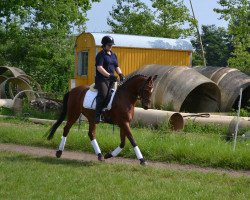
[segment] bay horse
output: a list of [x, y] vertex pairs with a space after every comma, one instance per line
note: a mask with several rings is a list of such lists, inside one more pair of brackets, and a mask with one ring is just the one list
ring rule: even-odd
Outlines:
[[86, 93], [90, 88], [87, 86], [79, 86], [71, 90], [64, 95], [62, 112], [57, 120], [50, 129], [47, 135], [48, 140], [52, 139], [56, 130], [67, 116], [67, 122], [64, 128], [62, 139], [58, 149], [56, 152], [56, 156], [59, 158], [61, 157], [66, 141], [67, 136], [72, 125], [76, 122], [79, 117], [81, 113], [88, 119], [89, 125], [88, 135], [96, 155], [97, 155], [99, 161], [113, 157], [117, 156], [121, 152], [125, 145], [126, 136], [133, 147], [138, 160], [140, 161], [140, 164], [145, 165], [146, 163], [139, 148], [132, 135], [130, 128], [130, 122], [132, 121], [134, 114], [134, 109], [136, 101], [140, 99], [142, 107], [146, 110], [150, 107], [151, 99], [150, 101], [153, 90], [154, 82], [158, 75], [148, 77], [143, 75], [134, 75], [126, 80], [118, 86], [113, 100], [111, 109], [103, 113], [104, 117], [112, 120], [112, 123], [118, 125], [120, 129], [120, 145], [112, 152], [107, 153], [103, 158], [102, 154], [96, 139], [96, 135], [95, 110], [87, 109], [83, 107], [83, 101]]

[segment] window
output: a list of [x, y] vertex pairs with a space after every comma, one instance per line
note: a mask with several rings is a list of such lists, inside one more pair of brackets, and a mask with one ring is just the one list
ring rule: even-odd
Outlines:
[[78, 75], [81, 76], [87, 76], [88, 72], [88, 52], [86, 51], [82, 51], [84, 52], [79, 52], [78, 55]]

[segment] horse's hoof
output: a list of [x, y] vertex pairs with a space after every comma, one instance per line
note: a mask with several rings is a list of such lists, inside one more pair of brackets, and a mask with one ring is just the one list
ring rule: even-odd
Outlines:
[[100, 161], [104, 161], [104, 159], [101, 153], [99, 153], [98, 156], [98, 160]]
[[148, 164], [144, 159], [140, 159], [140, 165], [145, 166], [149, 165]]
[[105, 159], [109, 159], [109, 158], [113, 157], [111, 153], [109, 152], [110, 153], [106, 153], [104, 157]]
[[60, 150], [56, 151], [56, 157], [59, 158], [61, 157], [62, 153], [62, 152], [63, 151]]

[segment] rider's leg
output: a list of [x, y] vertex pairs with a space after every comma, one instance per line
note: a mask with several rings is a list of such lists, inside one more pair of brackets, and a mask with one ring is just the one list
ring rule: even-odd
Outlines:
[[95, 118], [95, 122], [98, 123], [100, 122], [101, 115], [104, 103], [105, 103], [105, 99], [107, 95], [108, 89], [108, 84], [104, 81], [99, 81], [97, 82], [96, 83], [96, 87], [98, 91], [98, 93], [96, 99], [96, 105]]

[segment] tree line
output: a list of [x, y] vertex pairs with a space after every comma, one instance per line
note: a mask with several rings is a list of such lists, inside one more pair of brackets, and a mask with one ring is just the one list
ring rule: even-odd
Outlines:
[[[74, 63], [74, 50], [75, 32], [84, 32], [86, 28], [87, 15], [86, 12], [91, 9], [92, 2], [99, 2], [102, 0], [70, 0], [66, 1], [56, 0], [47, 1], [43, 0], [21, 0], [17, 1], [0, 1], [0, 66], [5, 65], [13, 66], [21, 68], [40, 83], [45, 91], [54, 92], [65, 92], [68, 88], [68, 80], [73, 77]], [[149, 6], [141, 0], [116, 0], [116, 4], [111, 9], [107, 22], [110, 28], [111, 32], [129, 34], [171, 38], [192, 38], [192, 43], [195, 50], [193, 56], [193, 65], [203, 65], [202, 58], [201, 49], [195, 29], [197, 22], [192, 16], [182, 0], [151, 0]], [[249, 4], [248, 0], [218, 0], [218, 7], [213, 10], [221, 15], [220, 19], [223, 19], [229, 22], [228, 28], [217, 27], [214, 25], [203, 25], [201, 29], [201, 35], [204, 45], [206, 61], [208, 66], [228, 66], [237, 68], [246, 72], [250, 73], [249, 67], [250, 59], [249, 49], [250, 39], [249, 35], [250, 31], [249, 24], [250, 19]]]

